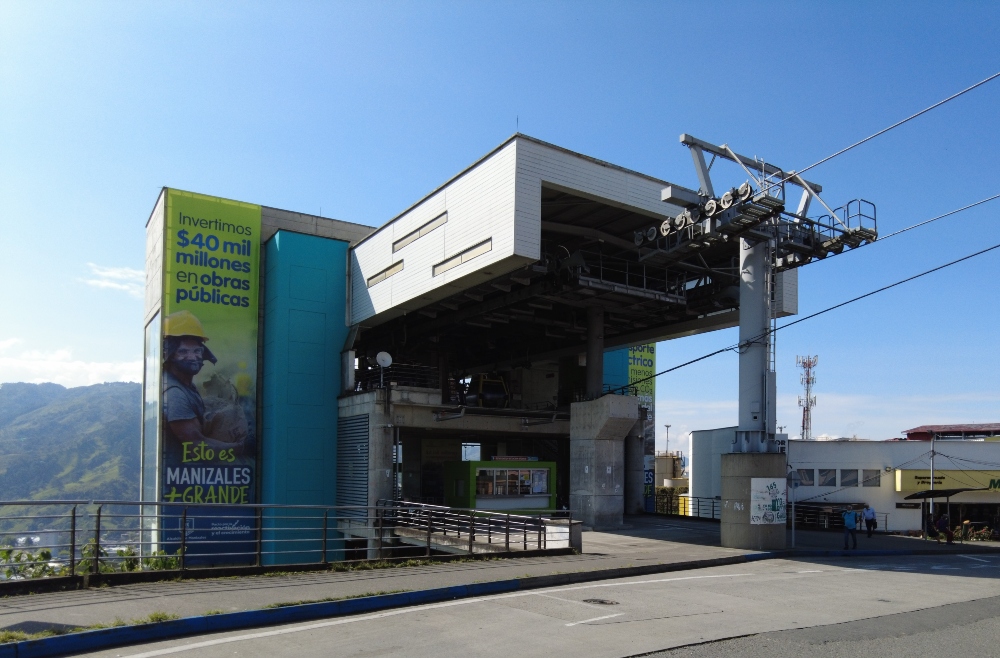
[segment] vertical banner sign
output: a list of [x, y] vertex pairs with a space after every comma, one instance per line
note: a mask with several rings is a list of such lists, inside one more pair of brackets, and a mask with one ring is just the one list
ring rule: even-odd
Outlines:
[[[257, 448], [256, 401], [259, 259], [261, 220], [260, 206], [174, 190], [167, 190], [164, 244], [164, 297], [162, 305], [162, 447], [161, 500], [167, 502], [248, 504], [258, 502], [255, 489]], [[188, 539], [242, 539], [250, 530], [234, 511], [212, 519], [196, 514], [197, 524], [189, 518]]]
[[643, 493], [645, 510], [650, 513], [655, 511], [655, 490], [654, 486], [655, 468], [655, 380], [654, 376], [656, 371], [655, 343], [629, 348], [628, 377], [630, 384], [635, 386], [640, 405], [649, 409], [644, 428], [643, 454], [644, 458], [644, 486]]
[[751, 478], [750, 523], [754, 525], [767, 524], [779, 524], [784, 525], [786, 521], [786, 480], [782, 478]]

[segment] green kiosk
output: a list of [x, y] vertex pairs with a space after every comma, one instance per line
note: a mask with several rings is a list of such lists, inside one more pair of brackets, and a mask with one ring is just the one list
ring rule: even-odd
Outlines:
[[492, 461], [473, 461], [449, 462], [445, 464], [445, 503], [451, 507], [484, 510], [506, 511], [555, 510], [556, 502], [555, 486], [556, 468], [555, 462], [508, 460], [497, 459]]

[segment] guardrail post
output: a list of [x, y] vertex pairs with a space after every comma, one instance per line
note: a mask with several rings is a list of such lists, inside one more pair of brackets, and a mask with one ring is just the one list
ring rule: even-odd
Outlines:
[[475, 512], [474, 510], [470, 512], [469, 525], [469, 554], [472, 555], [474, 551], [473, 550], [473, 545], [475, 533]]
[[383, 518], [381, 509], [376, 508], [375, 524], [377, 535], [377, 560], [383, 560], [383, 539], [382, 522]]
[[541, 517], [539, 514], [538, 519], [538, 536], [537, 547], [540, 551], [542, 548], [543, 526]]
[[324, 510], [322, 529], [322, 553], [321, 564], [328, 564], [327, 556], [328, 518], [329, 510]]
[[71, 510], [70, 529], [70, 547], [69, 552], [70, 576], [75, 575], [76, 563], [76, 558], [75, 554], [76, 548], [76, 513], [77, 507], [74, 505]]
[[527, 550], [527, 525], [526, 520], [522, 520], [523, 543], [523, 550]]
[[505, 538], [505, 552], [510, 552], [510, 515], [508, 512], [506, 515]]
[[431, 543], [432, 523], [430, 510], [425, 509], [426, 537], [426, 556], [430, 558], [431, 552]]
[[179, 567], [182, 577], [185, 568], [186, 546], [186, 530], [187, 524], [186, 524], [188, 508], [185, 506], [182, 511], [182, 514], [180, 526], [181, 537], [180, 544], [180, 558]]
[[259, 567], [262, 566], [262, 546], [263, 542], [262, 515], [262, 508], [258, 507], [256, 510], [256, 559], [255, 566]]
[[95, 532], [94, 555], [94, 561], [92, 567], [92, 573], [99, 574], [100, 545], [100, 536], [101, 514], [102, 506], [98, 506], [95, 521]]

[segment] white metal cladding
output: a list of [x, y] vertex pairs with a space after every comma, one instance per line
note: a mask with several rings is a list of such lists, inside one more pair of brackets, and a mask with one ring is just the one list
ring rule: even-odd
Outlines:
[[[650, 216], [652, 226], [680, 210], [661, 201], [661, 189], [669, 183], [519, 135], [358, 244], [352, 251], [351, 323], [376, 324], [478, 284], [541, 258], [541, 188], [545, 185]], [[492, 240], [489, 252], [434, 276], [433, 267], [486, 240]], [[405, 261], [404, 271], [369, 288], [366, 281], [400, 259]], [[447, 221], [413, 240], [407, 238], [446, 212]]]
[[[379, 322], [453, 294], [458, 291], [537, 260], [539, 249], [537, 234], [534, 243], [515, 244], [515, 178], [517, 141], [511, 141], [364, 240], [352, 250], [352, 323], [360, 323], [379, 314]], [[487, 240], [492, 240], [489, 252], [434, 276], [433, 266]], [[400, 259], [404, 261], [404, 271], [369, 288], [367, 280]], [[406, 239], [445, 213], [448, 220], [414, 239]]]
[[163, 289], [162, 280], [164, 224], [164, 210], [165, 190], [162, 190], [146, 226], [145, 290], [144, 311], [144, 325], [148, 323], [151, 318], [161, 308]]
[[[368, 465], [369, 443], [369, 414], [338, 419], [337, 442], [337, 469], [336, 502], [337, 506], [359, 506], [364, 507], [368, 505]], [[364, 513], [359, 510], [359, 515]]]

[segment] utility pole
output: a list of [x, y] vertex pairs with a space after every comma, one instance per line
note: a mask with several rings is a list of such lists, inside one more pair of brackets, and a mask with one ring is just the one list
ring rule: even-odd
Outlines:
[[671, 426], [670, 424], [665, 424], [664, 426], [666, 431], [665, 450], [668, 454], [669, 452], [669, 430]]

